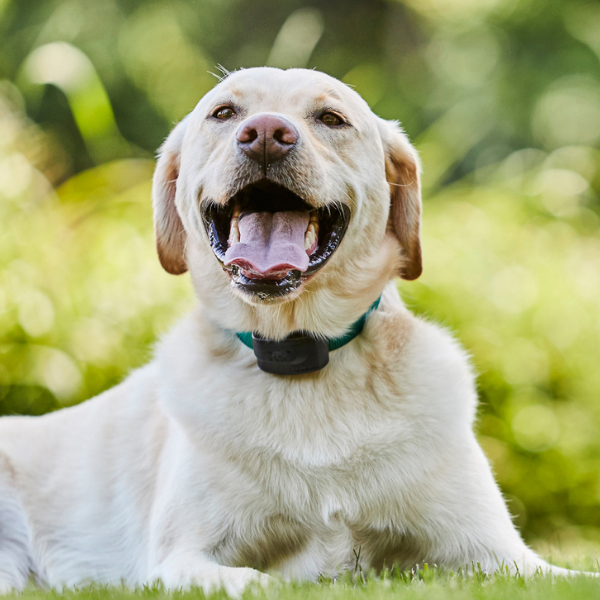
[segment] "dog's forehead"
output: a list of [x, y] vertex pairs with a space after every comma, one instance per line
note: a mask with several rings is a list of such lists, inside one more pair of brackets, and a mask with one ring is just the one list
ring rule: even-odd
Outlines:
[[205, 96], [206, 102], [216, 102], [229, 99], [233, 102], [256, 111], [301, 112], [315, 108], [344, 108], [359, 113], [371, 112], [369, 108], [359, 95], [337, 79], [321, 72], [304, 69], [293, 69], [283, 70], [274, 68], [262, 67], [241, 70], [230, 74]]

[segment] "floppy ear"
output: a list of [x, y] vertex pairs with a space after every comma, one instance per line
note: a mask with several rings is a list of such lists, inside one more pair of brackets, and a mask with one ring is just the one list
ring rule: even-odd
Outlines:
[[160, 262], [163, 267], [167, 272], [177, 275], [187, 271], [184, 252], [187, 236], [175, 204], [175, 198], [179, 173], [181, 149], [187, 123], [185, 118], [175, 127], [159, 150], [157, 163], [153, 179], [152, 195], [153, 199], [156, 245]]
[[418, 155], [401, 128], [398, 123], [389, 121], [380, 120], [379, 124], [385, 153], [386, 178], [390, 186], [391, 205], [390, 210], [390, 227], [403, 248], [404, 260], [401, 270], [400, 275], [404, 280], [415, 280], [422, 274], [422, 264], [420, 234], [421, 208], [420, 173], [420, 166]]

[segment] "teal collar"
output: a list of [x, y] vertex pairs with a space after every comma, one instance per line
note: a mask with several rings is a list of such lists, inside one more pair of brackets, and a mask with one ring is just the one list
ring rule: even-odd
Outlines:
[[[353, 323], [345, 334], [339, 337], [327, 339], [328, 351], [330, 352], [340, 348], [349, 343], [361, 333], [364, 327], [368, 315], [379, 307], [381, 299], [381, 295], [358, 320]], [[237, 336], [242, 343], [250, 349], [254, 349], [253, 338], [252, 332], [236, 332]]]

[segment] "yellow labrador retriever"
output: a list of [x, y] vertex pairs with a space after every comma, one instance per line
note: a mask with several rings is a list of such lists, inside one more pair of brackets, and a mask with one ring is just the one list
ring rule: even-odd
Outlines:
[[567, 573], [542, 561], [520, 538], [472, 430], [477, 401], [473, 374], [464, 352], [447, 332], [410, 314], [401, 302], [392, 278], [416, 279], [421, 273], [419, 164], [416, 153], [398, 124], [377, 118], [356, 92], [327, 75], [309, 70], [260, 68], [239, 71], [223, 79], [171, 133], [160, 152], [153, 187], [157, 247], [162, 266], [172, 274], [190, 272], [198, 297], [198, 307], [159, 343], [154, 360], [117, 386], [87, 403], [39, 418], [12, 417], [0, 419], [0, 589], [21, 589], [31, 576], [49, 586], [75, 586], [90, 581], [142, 585], [159, 579], [167, 588], [220, 586], [237, 595], [251, 582], [266, 583], [266, 570], [288, 578], [313, 580], [353, 565], [359, 548], [363, 568], [429, 563], [452, 568], [478, 563], [488, 573], [502, 566], [525, 573], [539, 569]]

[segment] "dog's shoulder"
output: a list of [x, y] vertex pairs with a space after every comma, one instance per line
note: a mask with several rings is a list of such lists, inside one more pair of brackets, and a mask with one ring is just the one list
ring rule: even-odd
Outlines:
[[477, 402], [475, 375], [468, 354], [449, 330], [428, 318], [415, 315], [404, 306], [396, 290], [388, 287], [384, 295], [381, 308], [370, 322], [367, 333], [374, 342], [377, 358], [393, 376], [401, 396], [414, 398], [430, 411], [435, 411], [444, 419], [450, 416], [473, 423]]

